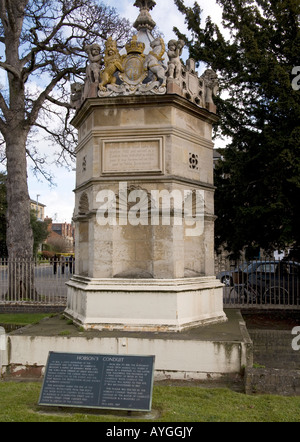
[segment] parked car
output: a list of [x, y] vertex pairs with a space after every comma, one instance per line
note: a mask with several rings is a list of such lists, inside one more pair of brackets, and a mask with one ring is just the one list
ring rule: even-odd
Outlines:
[[233, 275], [237, 273], [238, 272], [242, 272], [248, 267], [248, 263], [246, 262], [241, 263], [239, 266], [232, 270], [228, 270], [219, 272], [216, 277], [226, 286], [233, 286], [234, 284]]
[[300, 304], [300, 263], [292, 261], [283, 261], [253, 261], [248, 266], [238, 277], [233, 276], [234, 283], [236, 279], [238, 279], [237, 283], [242, 283], [248, 286], [251, 292], [256, 294], [257, 302], [276, 304], [293, 305]]

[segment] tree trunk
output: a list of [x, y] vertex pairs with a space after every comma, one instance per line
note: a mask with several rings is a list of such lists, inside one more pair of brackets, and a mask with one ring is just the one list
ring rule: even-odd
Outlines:
[[24, 17], [24, 11], [28, 0], [23, 0], [19, 2], [7, 2], [7, 11], [8, 19], [4, 26], [5, 30], [6, 62], [8, 66], [9, 100], [9, 109], [6, 113], [6, 128], [3, 134], [6, 142], [7, 176], [7, 241], [8, 257], [12, 264], [9, 268], [9, 288], [8, 295], [10, 299], [18, 300], [31, 297], [34, 291], [33, 240], [33, 234], [30, 221], [30, 199], [28, 190], [27, 177], [26, 145], [30, 126], [26, 109], [25, 90], [25, 78], [22, 74], [22, 62], [19, 57], [20, 41]]
[[26, 143], [27, 133], [23, 130], [15, 130], [13, 134], [9, 134], [6, 138], [7, 176], [7, 245], [9, 260], [11, 264], [9, 266], [9, 282], [8, 299], [12, 300], [31, 299], [34, 294], [34, 275], [33, 252], [33, 234], [30, 222], [30, 199], [28, 191], [27, 178]]

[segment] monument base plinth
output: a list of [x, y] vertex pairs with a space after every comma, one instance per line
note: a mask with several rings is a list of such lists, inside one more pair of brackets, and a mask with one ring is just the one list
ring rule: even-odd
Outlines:
[[214, 277], [187, 278], [170, 280], [154, 279], [94, 279], [75, 275], [68, 284], [68, 300], [65, 314], [84, 329], [165, 332], [178, 332], [191, 328], [212, 323], [224, 322], [228, 319], [223, 311], [223, 285]]
[[7, 336], [8, 343], [2, 357], [2, 368], [0, 372], [5, 379], [41, 378], [43, 376], [49, 352], [107, 354], [155, 356], [155, 380], [220, 380], [226, 376], [241, 376], [245, 367], [252, 367], [253, 361], [253, 345], [241, 314], [238, 310], [231, 309], [226, 311], [227, 321], [217, 324], [211, 324], [189, 329], [179, 333], [159, 332], [108, 331], [90, 330], [84, 331], [69, 321], [63, 320], [61, 315], [48, 318], [36, 324], [14, 331]]

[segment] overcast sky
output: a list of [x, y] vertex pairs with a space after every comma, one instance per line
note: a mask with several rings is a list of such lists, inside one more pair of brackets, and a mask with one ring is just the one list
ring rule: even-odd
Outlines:
[[[74, 206], [74, 195], [73, 190], [75, 186], [75, 172], [53, 166], [52, 171], [56, 187], [50, 188], [47, 182], [43, 181], [41, 182], [36, 179], [30, 170], [28, 172], [28, 178], [30, 197], [35, 200], [38, 196], [39, 201], [47, 206], [45, 210], [46, 216], [53, 218], [54, 222], [71, 222]], [[166, 42], [175, 37], [173, 30], [174, 25], [184, 32], [185, 32], [184, 16], [180, 13], [172, 0], [156, 0], [157, 5], [151, 12], [152, 17], [156, 22], [160, 32], [164, 33], [164, 38]], [[133, 23], [137, 17], [139, 12], [137, 8], [133, 6], [135, 2], [134, 0], [103, 0], [103, 3], [116, 8], [119, 14], [127, 18]], [[221, 20], [221, 10], [214, 0], [199, 0], [198, 2], [203, 10], [203, 21], [209, 14], [213, 19], [213, 21], [219, 23]], [[186, 6], [193, 6], [194, 0], [185, 0]], [[0, 84], [3, 83], [3, 78], [0, 72]], [[49, 147], [49, 153], [51, 159], [51, 151], [52, 147]]]

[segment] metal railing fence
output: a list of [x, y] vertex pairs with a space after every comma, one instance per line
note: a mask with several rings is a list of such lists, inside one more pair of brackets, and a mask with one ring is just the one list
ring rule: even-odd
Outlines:
[[[215, 266], [217, 278], [224, 284], [223, 293], [224, 308], [300, 309], [300, 263], [292, 261], [263, 260], [232, 262], [218, 259]], [[66, 283], [72, 277], [74, 270], [74, 262], [64, 261], [57, 259], [46, 260], [42, 261], [0, 258], [0, 304], [19, 304], [28, 303], [48, 305], [59, 305], [66, 306], [67, 300], [67, 288]]]
[[42, 261], [30, 260], [1, 258], [0, 261], [0, 303], [30, 303], [50, 305], [66, 305], [67, 299], [67, 288], [66, 283], [72, 276], [74, 269], [74, 263], [57, 259], [46, 260]]
[[271, 309], [300, 309], [300, 263], [294, 261], [284, 260], [255, 260], [250, 262], [241, 261], [237, 262], [221, 261], [216, 261], [216, 276], [224, 285], [223, 294], [224, 308], [248, 308]]

